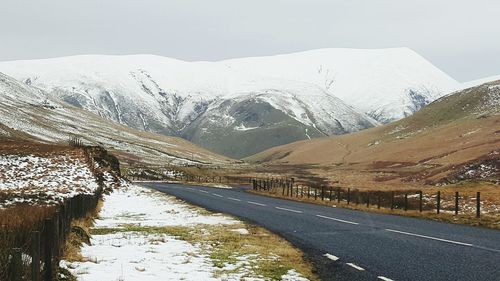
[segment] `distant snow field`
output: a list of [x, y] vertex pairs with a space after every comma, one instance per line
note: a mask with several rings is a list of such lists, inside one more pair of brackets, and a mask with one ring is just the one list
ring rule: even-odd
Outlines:
[[[82, 253], [86, 262], [74, 262], [62, 261], [61, 266], [67, 268], [80, 280], [136, 280], [140, 281], [161, 280], [266, 280], [259, 276], [252, 276], [247, 260], [257, 258], [253, 256], [240, 256], [236, 264], [228, 264], [224, 267], [229, 273], [217, 274], [221, 269], [214, 265], [202, 242], [191, 243], [174, 236], [163, 233], [147, 231], [137, 231], [133, 228], [160, 227], [177, 227], [196, 226], [207, 227], [211, 225], [235, 225], [235, 230], [242, 235], [248, 235], [248, 230], [241, 227], [241, 222], [224, 215], [216, 214], [201, 213], [196, 209], [170, 196], [135, 185], [130, 185], [105, 196], [105, 204], [95, 224], [94, 229], [99, 230], [104, 234], [93, 234], [90, 246], [83, 246]], [[307, 280], [294, 270], [289, 270], [287, 274], [282, 276], [282, 280]], [[133, 227], [129, 232], [126, 227]]]

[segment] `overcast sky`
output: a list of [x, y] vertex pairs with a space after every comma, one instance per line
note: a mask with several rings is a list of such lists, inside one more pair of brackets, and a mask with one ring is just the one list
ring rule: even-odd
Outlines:
[[487, 76], [500, 74], [500, 1], [495, 0], [282, 0], [80, 0], [0, 0], [0, 61], [22, 59], [42, 58], [81, 54], [133, 54], [140, 53], [155, 54], [187, 60], [218, 60], [228, 58], [275, 54], [330, 47], [366, 48], [409, 47], [421, 54], [437, 66], [459, 81], [465, 81]]

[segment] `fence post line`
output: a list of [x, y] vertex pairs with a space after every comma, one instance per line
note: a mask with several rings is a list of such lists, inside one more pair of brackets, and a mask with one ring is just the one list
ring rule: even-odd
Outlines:
[[315, 186], [314, 191], [314, 199], [316, 202], [317, 198], [317, 189]]
[[380, 192], [378, 192], [377, 199], [377, 209], [380, 209], [381, 205], [380, 207], [381, 203], [381, 196]]
[[437, 208], [436, 206], [437, 210], [437, 214], [439, 214], [440, 213], [441, 193], [439, 190], [437, 193]]
[[405, 193], [405, 197], [404, 201], [405, 199], [404, 204], [405, 204], [404, 208], [404, 211], [407, 211], [408, 209], [408, 195], [409, 194]]
[[459, 209], [459, 192], [457, 192], [459, 191], [455, 192], [455, 215], [458, 215]]
[[31, 250], [32, 262], [31, 271], [32, 281], [40, 281], [40, 232], [38, 231], [33, 231], [32, 233]]
[[325, 192], [324, 187], [325, 186], [321, 186], [321, 200], [324, 201], [325, 194], [324, 190]]
[[333, 189], [330, 185], [329, 190], [329, 200], [331, 203], [332, 199], [332, 189]]
[[12, 275], [13, 281], [21, 281], [22, 279], [22, 262], [21, 249], [19, 248], [13, 248], [12, 251], [12, 259], [11, 263]]
[[341, 195], [340, 197], [341, 193], [341, 190], [339, 186], [337, 189], [337, 200], [339, 204], [341, 200]]
[[306, 187], [308, 188], [307, 198], [310, 198], [310, 186]]
[[477, 192], [476, 197], [476, 217], [479, 218], [480, 218], [481, 211], [480, 200], [480, 192]]

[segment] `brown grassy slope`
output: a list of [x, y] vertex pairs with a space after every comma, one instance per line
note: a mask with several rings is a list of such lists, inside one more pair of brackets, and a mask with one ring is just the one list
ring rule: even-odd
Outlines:
[[301, 169], [307, 169], [313, 174], [327, 178], [330, 182], [337, 181], [346, 186], [367, 186], [381, 188], [408, 187], [453, 180], [467, 164], [486, 162], [497, 167], [497, 176], [500, 155], [500, 81], [496, 81], [447, 96], [435, 102], [408, 118], [383, 126], [347, 135], [298, 142], [270, 149], [245, 159], [250, 162], [265, 165], [272, 170], [293, 170], [297, 165], [301, 165]]

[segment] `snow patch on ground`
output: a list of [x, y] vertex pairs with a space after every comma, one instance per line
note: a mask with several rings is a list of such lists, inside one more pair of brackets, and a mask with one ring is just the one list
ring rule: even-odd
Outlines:
[[5, 207], [17, 203], [33, 203], [54, 204], [66, 198], [70, 198], [80, 194], [94, 194], [99, 186], [93, 174], [85, 162], [81, 160], [75, 155], [58, 155], [43, 157], [31, 155], [0, 155], [0, 192], [7, 193], [7, 198], [0, 202], [0, 207]]
[[[259, 277], [248, 277], [250, 261], [259, 257], [249, 255], [239, 256], [237, 264], [228, 264], [222, 268], [223, 274], [215, 274], [222, 269], [215, 267], [201, 244], [187, 242], [166, 234], [130, 231], [112, 233], [92, 236], [91, 246], [85, 245], [82, 249], [82, 255], [88, 260], [84, 262], [75, 262], [61, 261], [61, 266], [68, 269], [80, 280], [124, 280], [128, 281], [171, 280], [232, 280], [236, 281], [265, 280]], [[236, 224], [241, 223], [229, 217], [218, 214], [203, 214], [179, 200], [159, 192], [133, 185], [129, 185], [105, 197], [105, 202], [95, 226], [97, 228], [119, 228], [132, 225], [144, 227]], [[282, 276], [282, 280], [292, 281], [303, 281], [307, 280], [294, 270], [290, 270]], [[250, 234], [246, 228], [233, 229], [243, 235]]]

